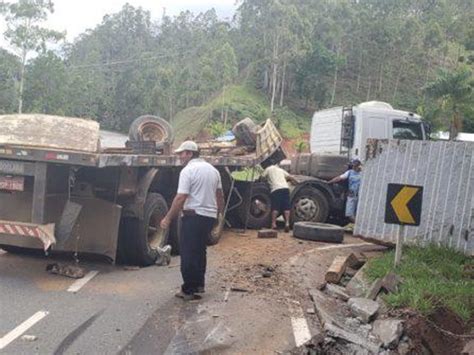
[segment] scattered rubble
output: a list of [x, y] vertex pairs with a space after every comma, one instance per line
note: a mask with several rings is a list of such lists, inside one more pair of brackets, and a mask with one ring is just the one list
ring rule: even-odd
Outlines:
[[55, 274], [68, 277], [71, 278], [77, 279], [82, 278], [84, 277], [86, 273], [85, 269], [79, 266], [75, 265], [68, 265], [57, 263], [51, 263], [46, 266], [46, 271], [52, 274]]
[[348, 300], [348, 304], [352, 312], [355, 317], [360, 317], [364, 323], [369, 323], [376, 315], [379, 309], [379, 304], [375, 301], [365, 298], [351, 298]]
[[396, 348], [401, 337], [403, 332], [403, 321], [396, 319], [384, 319], [374, 321], [373, 326], [373, 334], [382, 342], [384, 347], [392, 349]]
[[261, 229], [263, 230], [259, 230], [257, 234], [258, 238], [268, 239], [272, 238], [276, 238], [278, 237], [278, 233], [276, 230], [268, 229]]
[[326, 292], [330, 295], [343, 301], [348, 301], [350, 297], [346, 292], [344, 288], [340, 286], [327, 283], [325, 288]]
[[325, 276], [325, 280], [330, 283], [338, 283], [341, 279], [346, 269], [347, 261], [348, 257], [341, 256], [337, 256], [333, 261], [333, 262], [327, 271]]
[[375, 280], [366, 294], [366, 298], [374, 300], [376, 299], [378, 294], [382, 291], [389, 293], [394, 293], [398, 291], [398, 286], [401, 282], [401, 278], [393, 273], [388, 273], [384, 278]]
[[21, 338], [21, 340], [25, 341], [32, 342], [36, 341], [38, 338], [37, 336], [33, 335], [23, 335]]

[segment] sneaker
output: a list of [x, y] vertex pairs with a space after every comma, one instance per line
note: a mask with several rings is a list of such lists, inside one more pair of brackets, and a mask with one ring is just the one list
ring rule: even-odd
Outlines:
[[203, 287], [198, 287], [195, 293], [201, 294], [205, 293], [205, 288]]
[[284, 229], [285, 233], [289, 233], [290, 232], [290, 228], [287, 224]]
[[194, 294], [189, 294], [185, 293], [182, 291], [181, 291], [177, 293], [176, 292], [175, 297], [183, 299], [185, 301], [199, 300], [203, 298], [199, 295], [192, 293]]

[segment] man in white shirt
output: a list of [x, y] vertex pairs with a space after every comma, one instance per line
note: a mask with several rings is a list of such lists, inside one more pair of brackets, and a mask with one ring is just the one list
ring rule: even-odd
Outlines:
[[181, 290], [176, 296], [185, 300], [201, 299], [199, 293], [203, 293], [205, 284], [207, 239], [215, 223], [219, 213], [223, 213], [224, 201], [221, 178], [219, 172], [210, 164], [199, 158], [199, 150], [197, 144], [191, 141], [185, 141], [175, 152], [179, 157], [184, 167], [180, 173], [177, 194], [168, 213], [161, 222], [161, 227], [167, 229], [174, 218], [182, 211], [182, 221], [180, 237], [181, 272], [183, 279]]
[[278, 166], [276, 165], [271, 165], [265, 169], [262, 175], [262, 178], [266, 179], [270, 185], [271, 191], [272, 215], [272, 228], [277, 229], [276, 221], [279, 214], [282, 212], [285, 220], [285, 232], [289, 232], [290, 228], [289, 224], [291, 207], [290, 202], [290, 194], [288, 181], [289, 181], [296, 185], [297, 181], [287, 172]]

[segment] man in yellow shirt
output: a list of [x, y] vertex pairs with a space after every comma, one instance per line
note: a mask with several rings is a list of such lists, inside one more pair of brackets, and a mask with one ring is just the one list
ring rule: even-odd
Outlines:
[[270, 186], [271, 190], [272, 214], [272, 228], [277, 230], [276, 220], [279, 214], [283, 213], [285, 221], [285, 232], [289, 232], [290, 228], [290, 212], [291, 208], [290, 201], [290, 193], [288, 181], [289, 181], [296, 185], [297, 181], [287, 172], [278, 166], [276, 165], [271, 165], [264, 170], [262, 177], [267, 180]]

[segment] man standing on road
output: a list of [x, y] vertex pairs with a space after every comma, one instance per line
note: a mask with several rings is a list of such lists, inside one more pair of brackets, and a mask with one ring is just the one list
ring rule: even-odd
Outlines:
[[355, 219], [356, 215], [361, 177], [362, 163], [357, 159], [352, 160], [352, 168], [348, 170], [343, 174], [334, 178], [328, 182], [331, 184], [336, 183], [347, 180], [348, 182], [348, 195], [347, 197], [345, 214], [349, 219], [352, 224], [355, 223]]
[[205, 284], [207, 239], [215, 223], [219, 213], [223, 213], [224, 201], [221, 178], [219, 172], [210, 164], [199, 157], [199, 150], [197, 144], [191, 141], [185, 141], [175, 152], [179, 157], [184, 167], [180, 173], [177, 194], [167, 214], [161, 222], [162, 229], [168, 229], [172, 220], [182, 212], [182, 222], [180, 238], [181, 271], [183, 282], [180, 292], [175, 296], [186, 300], [193, 300], [202, 298], [198, 293], [203, 293]]
[[285, 232], [289, 232], [290, 228], [289, 222], [290, 220], [290, 194], [288, 181], [289, 181], [296, 185], [297, 181], [287, 172], [278, 166], [276, 165], [271, 165], [265, 169], [262, 175], [262, 178], [266, 179], [270, 185], [271, 191], [272, 219], [272, 228], [277, 229], [276, 219], [280, 213], [283, 213], [285, 224]]

